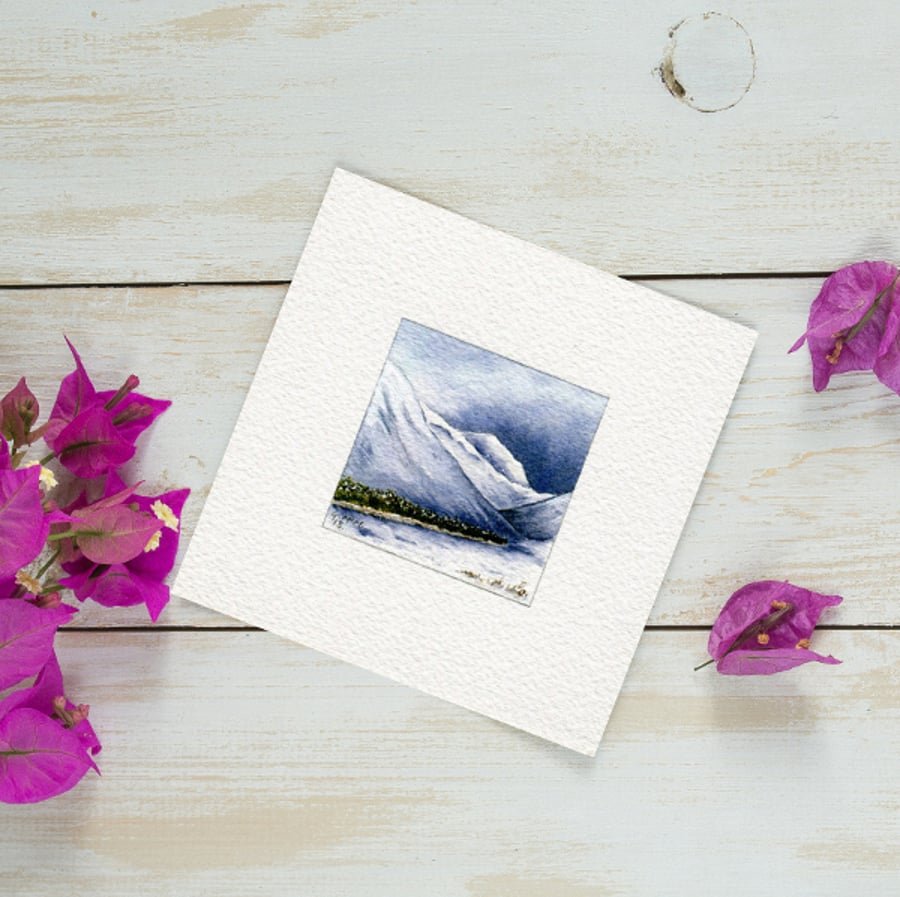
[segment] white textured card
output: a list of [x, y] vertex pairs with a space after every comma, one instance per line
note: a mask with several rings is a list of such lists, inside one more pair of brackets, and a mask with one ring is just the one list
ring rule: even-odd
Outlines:
[[345, 171], [336, 170], [174, 586], [176, 594], [579, 751], [594, 754], [756, 338], [748, 329], [478, 224]]

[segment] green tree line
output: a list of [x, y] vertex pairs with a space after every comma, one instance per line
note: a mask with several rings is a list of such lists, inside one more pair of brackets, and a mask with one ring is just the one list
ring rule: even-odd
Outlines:
[[441, 514], [413, 502], [393, 490], [376, 489], [356, 481], [348, 476], [342, 476], [335, 491], [333, 501], [349, 503], [370, 510], [396, 514], [450, 532], [501, 545], [507, 544], [507, 540], [497, 534], [457, 518]]

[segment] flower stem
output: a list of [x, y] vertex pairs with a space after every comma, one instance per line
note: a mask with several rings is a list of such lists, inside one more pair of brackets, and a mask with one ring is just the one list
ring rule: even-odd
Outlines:
[[61, 552], [62, 548], [58, 548], [48, 560], [40, 569], [35, 576], [35, 579], [40, 579], [48, 570], [57, 559]]
[[872, 317], [883, 299], [893, 288], [900, 277], [900, 271], [890, 284], [877, 294], [871, 306], [857, 324], [852, 327], [844, 338], [845, 343], [857, 335]]
[[699, 665], [694, 668], [694, 672], [698, 671], [703, 668], [715, 662], [716, 658], [712, 658]]
[[78, 535], [77, 531], [71, 530], [59, 533], [52, 533], [47, 536], [47, 541], [57, 541], [68, 538], [72, 538]]
[[44, 466], [56, 457], [56, 452], [51, 452], [39, 460], [39, 463]]

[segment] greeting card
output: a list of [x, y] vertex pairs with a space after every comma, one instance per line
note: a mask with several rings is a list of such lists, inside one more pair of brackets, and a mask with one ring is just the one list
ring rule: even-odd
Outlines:
[[176, 594], [581, 752], [594, 754], [756, 338], [751, 330], [339, 169], [332, 179], [174, 586]]

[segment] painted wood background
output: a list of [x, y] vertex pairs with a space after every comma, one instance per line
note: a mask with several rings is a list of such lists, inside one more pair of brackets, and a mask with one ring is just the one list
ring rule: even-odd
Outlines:
[[[696, 21], [703, 8], [669, 0], [638, 0], [632, 3], [511, 0], [309, 0], [302, 2], [227, 4], [213, 0], [99, 0], [89, 3], [5, 1], [1, 44], [3, 104], [0, 169], [3, 173], [0, 273], [14, 283], [93, 283], [288, 280], [335, 163], [543, 245], [622, 274], [820, 271], [845, 261], [895, 252], [900, 199], [895, 163], [900, 135], [896, 90], [900, 77], [894, 0], [832, 4], [826, 14], [811, 1], [733, 0], [722, 12], [742, 25], [750, 44], [721, 15], [701, 25], [671, 31], [685, 18]], [[704, 114], [668, 93], [661, 75], [671, 67], [687, 98], [703, 108], [741, 98], [730, 110]]]
[[[413, 895], [509, 897], [754, 893], [769, 882], [796, 896], [900, 891], [900, 652], [898, 648], [900, 400], [866, 375], [850, 375], [815, 395], [805, 355], [786, 356], [825, 272], [856, 259], [900, 257], [900, 61], [896, 4], [871, 0], [826, 9], [819, 4], [738, 0], [716, 12], [660, 0], [630, 3], [337, 0], [231, 5], [220, 2], [30, 3], [6, 0], [0, 43], [0, 392], [22, 375], [45, 402], [70, 364], [61, 333], [75, 340], [97, 382], [112, 386], [134, 369], [147, 391], [176, 401], [144, 441], [133, 471], [154, 487], [188, 485], [195, 491], [183, 527], [189, 538], [333, 166], [340, 164], [505, 230], [750, 325], [761, 335], [598, 756], [584, 758], [176, 599], [155, 628], [138, 611], [88, 607], [58, 641], [72, 695], [93, 705], [103, 774], [47, 805], [0, 808], [0, 893]], [[745, 581], [770, 576], [845, 595], [816, 644], [845, 663], [761, 679], [728, 679], [691, 668], [704, 657], [707, 628], [726, 595]]]

